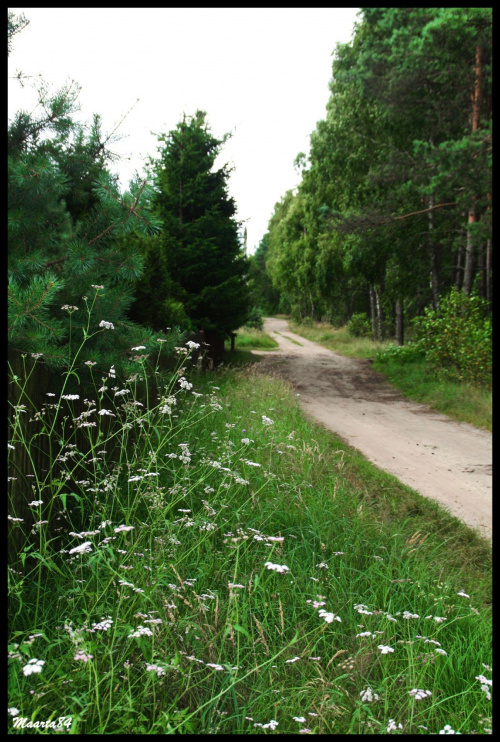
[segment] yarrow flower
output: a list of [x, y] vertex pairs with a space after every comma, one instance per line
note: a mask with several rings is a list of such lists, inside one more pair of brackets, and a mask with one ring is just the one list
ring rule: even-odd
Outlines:
[[417, 700], [421, 700], [426, 698], [427, 697], [432, 695], [432, 692], [428, 690], [418, 689], [413, 689], [409, 691], [409, 695], [414, 697], [416, 701]]
[[484, 675], [480, 675], [475, 677], [481, 684], [481, 690], [485, 693], [488, 700], [491, 700], [491, 694], [489, 689], [492, 687], [492, 679], [487, 679]]
[[382, 654], [386, 654], [394, 652], [394, 650], [392, 647], [384, 645], [378, 645], [378, 647], [381, 651]]
[[23, 667], [23, 675], [28, 676], [32, 674], [41, 673], [45, 661], [36, 659], [30, 659], [28, 664]]
[[262, 423], [267, 426], [273, 425], [274, 423], [274, 421], [268, 417], [264, 415], [262, 415]]
[[439, 731], [439, 734], [462, 734], [459, 732], [455, 732], [449, 724], [446, 724], [443, 729]]
[[399, 729], [403, 729], [402, 724], [400, 723], [396, 725], [396, 723], [394, 719], [389, 719], [389, 723], [387, 729], [387, 733], [389, 733], [392, 731]]
[[264, 566], [265, 566], [270, 570], [276, 571], [276, 572], [280, 573], [289, 572], [290, 570], [288, 566], [284, 565], [273, 564], [272, 562], [266, 562]]
[[75, 400], [80, 399], [80, 396], [77, 394], [65, 394], [67, 395], [62, 395], [62, 399], [71, 400]]
[[143, 635], [151, 636], [154, 634], [153, 633], [149, 628], [141, 626], [138, 626], [136, 631], [128, 635], [128, 638], [139, 637]]
[[80, 546], [75, 547], [69, 551], [69, 554], [77, 553], [80, 554], [87, 553], [91, 552], [92, 548], [92, 546], [91, 542], [85, 542], [79, 545]]
[[80, 650], [78, 651], [77, 651], [74, 657], [75, 662], [76, 661], [80, 661], [87, 662], [94, 657], [93, 656], [92, 654], [87, 654]]
[[134, 529], [134, 526], [131, 526], [121, 525], [116, 528], [114, 528], [114, 532], [117, 533], [123, 532], [127, 532]]
[[339, 622], [341, 622], [341, 618], [333, 613], [325, 611], [323, 608], [318, 611], [318, 615], [324, 619], [327, 623], [332, 623], [334, 619], [335, 620]]
[[142, 350], [146, 349], [146, 346], [140, 345], [141, 346], [136, 346], [131, 348], [131, 350], [138, 351], [138, 350]]
[[471, 597], [462, 590], [457, 593], [458, 597], [459, 596], [467, 598], [469, 598]]
[[148, 671], [152, 671], [156, 672], [157, 676], [160, 677], [165, 675], [166, 674], [164, 669], [154, 664], [152, 664], [146, 663], [146, 670]]
[[366, 689], [360, 692], [361, 701], [364, 703], [370, 703], [374, 701], [378, 701], [379, 697], [377, 693], [373, 693], [371, 687], [367, 687]]
[[113, 323], [103, 320], [99, 323], [99, 327], [101, 327], [105, 329], [109, 329], [113, 330], [115, 329]]

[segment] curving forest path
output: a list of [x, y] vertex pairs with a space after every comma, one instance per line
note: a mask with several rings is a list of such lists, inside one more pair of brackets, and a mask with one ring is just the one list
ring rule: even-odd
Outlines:
[[372, 369], [369, 361], [342, 356], [289, 331], [286, 320], [265, 318], [265, 331], [279, 343], [279, 351], [253, 351], [264, 357], [259, 364], [260, 369], [274, 373], [290, 381], [300, 396], [301, 406], [308, 414], [342, 437], [349, 445], [357, 449], [378, 467], [394, 475], [402, 482], [426, 497], [436, 500], [450, 512], [491, 541], [492, 534], [492, 434], [464, 423], [459, 423], [423, 405], [404, 398], [383, 376]]

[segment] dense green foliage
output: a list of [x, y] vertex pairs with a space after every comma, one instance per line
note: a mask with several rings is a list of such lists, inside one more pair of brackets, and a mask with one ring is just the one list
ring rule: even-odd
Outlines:
[[333, 66], [333, 76], [325, 120], [319, 121], [311, 137], [310, 157], [300, 154], [295, 162], [303, 177], [297, 190], [287, 192], [276, 206], [269, 227], [266, 269], [275, 287], [288, 304], [295, 320], [310, 317], [342, 324], [361, 312], [371, 317], [374, 337], [395, 336], [402, 342], [404, 328], [429, 305], [436, 311], [441, 297], [453, 286], [468, 296], [473, 292], [491, 302], [491, 8], [364, 8], [351, 43], [337, 46]]
[[[154, 234], [161, 226], [148, 207], [153, 188], [146, 181], [132, 180], [127, 192], [121, 194], [109, 168], [108, 140], [101, 134], [100, 118], [96, 115], [88, 131], [73, 119], [79, 90], [72, 84], [51, 95], [40, 87], [39, 100], [42, 115], [36, 116], [20, 110], [8, 126], [8, 328], [11, 351], [42, 354], [47, 365], [67, 368], [72, 356], [72, 345], [79, 344], [85, 335], [88, 339], [86, 360], [107, 369], [111, 364], [128, 366], [132, 347], [138, 344], [155, 347], [157, 335], [129, 321], [127, 313], [132, 301], [135, 282], [141, 273], [143, 262], [141, 253], [131, 239], [119, 242], [120, 236], [133, 234]], [[92, 324], [88, 325], [87, 302], [93, 306]]]
[[163, 225], [161, 233], [157, 239], [149, 241], [145, 252], [146, 268], [144, 275], [137, 285], [133, 316], [158, 329], [177, 323], [189, 329], [214, 331], [225, 336], [245, 323], [250, 304], [247, 282], [248, 267], [239, 238], [239, 224], [235, 219], [236, 205], [226, 190], [230, 171], [227, 166], [214, 170], [214, 162], [227, 138], [217, 139], [210, 132], [204, 112], [198, 111], [191, 117], [184, 117], [174, 130], [159, 136], [159, 158], [151, 161], [156, 190], [154, 205]]

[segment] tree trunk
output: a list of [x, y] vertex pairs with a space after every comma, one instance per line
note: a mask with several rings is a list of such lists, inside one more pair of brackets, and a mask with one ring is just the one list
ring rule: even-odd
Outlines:
[[462, 288], [463, 278], [463, 272], [464, 268], [463, 264], [464, 248], [464, 243], [466, 240], [466, 234], [463, 234], [463, 240], [460, 241], [456, 259], [455, 270], [455, 284], [458, 291]]
[[403, 303], [400, 297], [398, 297], [395, 302], [396, 324], [396, 343], [400, 346], [404, 345], [404, 320]]
[[[468, 227], [465, 259], [464, 280], [462, 289], [464, 294], [470, 295], [472, 289], [473, 279], [474, 247], [470, 226], [477, 221], [477, 215], [475, 207], [476, 196], [474, 196], [472, 206], [468, 213]], [[482, 74], [483, 68], [484, 50], [482, 46], [478, 46], [476, 50], [475, 67], [475, 78], [474, 89], [472, 95], [472, 110], [471, 127], [473, 132], [479, 128], [480, 112], [482, 96]]]
[[[462, 289], [463, 293], [468, 296], [471, 294], [473, 280], [474, 248], [472, 236], [470, 229], [468, 229], [466, 238], [465, 257], [464, 275]], [[475, 210], [470, 210], [468, 217], [468, 224], [469, 226], [476, 221]]]
[[492, 298], [491, 285], [492, 261], [492, 250], [491, 239], [488, 239], [486, 245], [486, 299], [491, 308], [491, 302]]
[[377, 335], [376, 310], [375, 296], [374, 292], [374, 288], [372, 284], [369, 284], [369, 291], [370, 305], [371, 319], [372, 337], [375, 342]]
[[[435, 243], [434, 230], [434, 210], [429, 210], [428, 217], [429, 246], [430, 252], [430, 277], [432, 296], [432, 301], [433, 309], [436, 310], [439, 304], [439, 260], [438, 251]], [[429, 197], [429, 209], [434, 207], [435, 199], [435, 194], [431, 194]]]
[[378, 340], [381, 341], [383, 340], [383, 322], [384, 318], [383, 316], [383, 312], [380, 300], [380, 295], [378, 291], [376, 286], [374, 285], [375, 300], [376, 304], [377, 312], [378, 336]]

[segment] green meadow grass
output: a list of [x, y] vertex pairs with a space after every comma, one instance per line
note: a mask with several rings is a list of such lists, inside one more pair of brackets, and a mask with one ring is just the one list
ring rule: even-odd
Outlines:
[[[154, 734], [177, 733], [244, 734], [281, 733], [385, 734], [397, 730], [411, 734], [436, 734], [449, 727], [463, 734], [487, 734], [491, 727], [491, 555], [489, 545], [456, 519], [372, 465], [322, 427], [304, 418], [287, 383], [258, 374], [258, 366], [183, 377], [183, 358], [147, 409], [134, 404], [137, 394], [134, 379], [115, 382], [130, 393], [119, 397], [96, 389], [94, 406], [116, 416], [109, 433], [103, 432], [98, 412], [75, 418], [71, 399], [52, 399], [40, 418], [46, 429], [53, 425], [53, 465], [45, 475], [38, 473], [32, 487], [36, 526], [16, 520], [15, 502], [11, 503], [11, 526], [24, 530], [25, 547], [9, 571], [9, 732], [32, 733], [32, 728], [13, 728], [16, 717], [38, 722], [67, 716], [72, 734]], [[22, 397], [13, 417], [9, 446], [34, 447], [39, 429], [20, 426]], [[76, 448], [66, 419], [78, 426], [89, 422], [87, 453]], [[54, 518], [60, 518], [59, 544], [50, 537]]]

